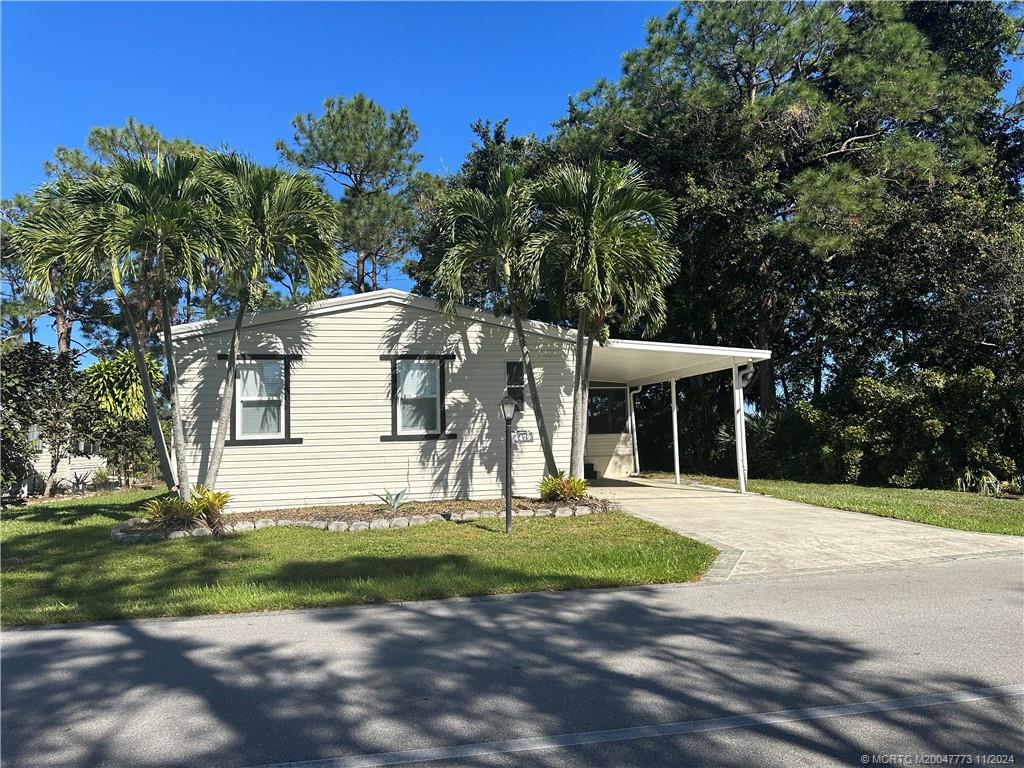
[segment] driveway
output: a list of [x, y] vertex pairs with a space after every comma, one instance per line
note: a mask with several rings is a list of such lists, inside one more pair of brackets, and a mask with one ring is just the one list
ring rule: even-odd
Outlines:
[[442, 768], [548, 768], [852, 766], [872, 763], [872, 755], [1015, 755], [1014, 765], [1024, 760], [1022, 569], [1013, 557], [933, 563], [913, 568], [690, 585], [543, 593], [306, 611], [121, 622], [5, 631], [2, 662], [2, 764], [11, 768], [109, 768], [287, 766], [291, 768], [349, 768], [403, 764]]
[[715, 546], [723, 552], [705, 580], [761, 578], [797, 573], [904, 565], [956, 559], [1024, 554], [1024, 541], [1019, 537], [961, 531], [853, 512], [830, 509], [752, 494], [741, 495], [725, 489], [652, 480], [610, 481], [592, 488], [593, 495], [618, 501], [625, 511]]

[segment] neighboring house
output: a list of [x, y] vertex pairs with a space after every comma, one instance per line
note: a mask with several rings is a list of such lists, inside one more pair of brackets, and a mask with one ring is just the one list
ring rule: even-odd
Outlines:
[[[410, 499], [499, 497], [503, 492], [504, 424], [498, 404], [507, 393], [523, 403], [514, 421], [513, 491], [516, 495], [535, 496], [544, 471], [542, 448], [511, 322], [483, 311], [460, 307], [455, 319], [443, 316], [432, 300], [389, 289], [254, 314], [243, 329], [230, 434], [216, 486], [232, 494], [232, 511], [376, 501], [376, 494], [406, 488]], [[627, 389], [697, 374], [733, 369], [770, 356], [766, 351], [613, 340], [594, 350], [586, 460], [600, 476], [621, 477], [638, 470], [632, 402]], [[203, 479], [214, 437], [233, 319], [179, 325], [172, 329], [179, 372], [189, 471], [193, 483]], [[558, 467], [568, 468], [575, 331], [532, 321], [525, 326]]]
[[[69, 490], [76, 478], [84, 478], [87, 483], [91, 483], [97, 470], [106, 468], [106, 460], [95, 452], [94, 444], [80, 442], [73, 449], [70, 456], [64, 458], [58, 463], [55, 482], [55, 488], [59, 486], [61, 490]], [[39, 438], [39, 433], [37, 427], [29, 427], [29, 438], [40, 451], [32, 463], [32, 473], [26, 482], [25, 493], [42, 493], [51, 470], [51, 454]]]

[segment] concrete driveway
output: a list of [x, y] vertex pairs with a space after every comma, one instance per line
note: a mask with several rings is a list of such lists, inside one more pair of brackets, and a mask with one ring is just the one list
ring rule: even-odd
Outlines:
[[617, 500], [625, 511], [717, 547], [723, 553], [704, 580], [759, 578], [807, 572], [905, 565], [956, 559], [1024, 554], [1024, 540], [1018, 537], [966, 532], [863, 514], [819, 507], [752, 494], [740, 495], [732, 491], [705, 486], [687, 485], [677, 486], [666, 480], [608, 481], [591, 489], [595, 496]]

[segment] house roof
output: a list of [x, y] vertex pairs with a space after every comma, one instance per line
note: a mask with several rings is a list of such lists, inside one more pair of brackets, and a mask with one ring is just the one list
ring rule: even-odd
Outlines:
[[[611, 339], [603, 346], [594, 346], [591, 379], [595, 381], [614, 382], [637, 386], [729, 369], [734, 365], [743, 365], [770, 358], [770, 350]], [[334, 298], [287, 308], [256, 312], [245, 323], [245, 327], [257, 327], [297, 318], [308, 318], [388, 303], [415, 307], [428, 311], [439, 311], [438, 305], [433, 300], [396, 289], [385, 289], [372, 292]], [[172, 336], [176, 339], [230, 332], [234, 322], [233, 317], [172, 326]], [[573, 344], [576, 337], [575, 330], [535, 321], [523, 321], [525, 331]], [[512, 328], [511, 320], [485, 311], [464, 306], [457, 309], [457, 316], [476, 321]]]

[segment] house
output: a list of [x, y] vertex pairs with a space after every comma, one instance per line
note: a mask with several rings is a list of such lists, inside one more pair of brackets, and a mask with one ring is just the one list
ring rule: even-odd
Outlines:
[[[54, 487], [71, 491], [79, 481], [84, 485], [92, 482], [96, 471], [106, 469], [107, 461], [97, 453], [93, 444], [86, 442], [78, 442], [72, 449], [70, 454], [59, 461], [56, 469]], [[32, 462], [30, 475], [26, 478], [21, 494], [40, 493], [44, 490], [46, 481], [51, 471], [51, 455], [45, 444], [40, 439], [39, 430], [35, 425], [28, 428], [28, 440], [38, 452]]]
[[[543, 453], [511, 321], [480, 310], [460, 307], [455, 318], [443, 316], [433, 301], [391, 288], [254, 314], [243, 327], [230, 431], [216, 486], [231, 493], [233, 512], [372, 501], [386, 490], [408, 489], [408, 499], [500, 497], [503, 493], [504, 425], [498, 403], [508, 394], [521, 404], [514, 420], [513, 493], [535, 497], [544, 471]], [[586, 460], [600, 477], [622, 477], [639, 470], [631, 394], [648, 385], [688, 376], [732, 369], [737, 388], [742, 375], [738, 368], [769, 357], [768, 351], [612, 340], [594, 351]], [[233, 319], [178, 325], [173, 330], [190, 477], [195, 482], [203, 479], [215, 433]], [[567, 469], [570, 449], [571, 403], [575, 331], [528, 321], [525, 328], [558, 466]], [[740, 417], [743, 399], [737, 390]]]

